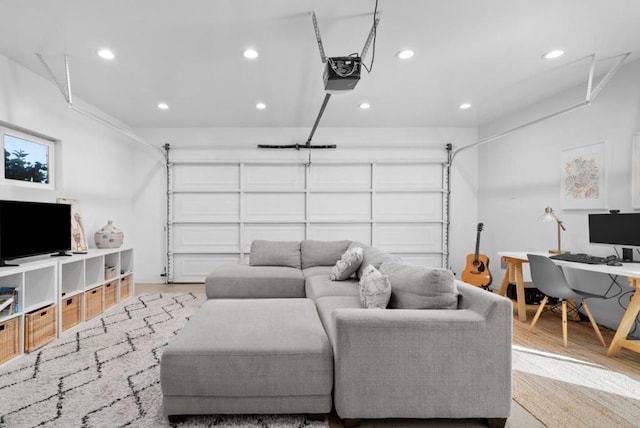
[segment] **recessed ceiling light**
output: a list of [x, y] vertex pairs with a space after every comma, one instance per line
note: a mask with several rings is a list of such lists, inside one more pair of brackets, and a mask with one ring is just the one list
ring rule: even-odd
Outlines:
[[261, 110], [267, 109], [266, 108], [266, 104], [261, 102], [260, 102], [256, 104], [256, 109]]
[[108, 60], [112, 60], [115, 58], [115, 54], [111, 50], [104, 48], [99, 50], [98, 50], [97, 54], [102, 58]]
[[559, 57], [563, 55], [564, 53], [564, 51], [560, 50], [554, 50], [544, 54], [543, 57], [545, 59], [554, 59]]
[[368, 103], [366, 102], [362, 102], [364, 103], [361, 103], [359, 107], [364, 110], [368, 109], [372, 106]]
[[473, 106], [469, 103], [463, 103], [459, 105], [459, 109], [465, 110], [470, 108]]
[[256, 59], [259, 55], [257, 51], [255, 49], [249, 48], [250, 49], [246, 49], [243, 53], [244, 57], [248, 59]]
[[168, 110], [169, 108], [168, 104], [163, 102], [162, 102], [157, 105], [158, 109], [163, 110]]
[[396, 53], [396, 56], [400, 59], [408, 59], [414, 56], [414, 52], [412, 50], [406, 49], [404, 50], [402, 50]]

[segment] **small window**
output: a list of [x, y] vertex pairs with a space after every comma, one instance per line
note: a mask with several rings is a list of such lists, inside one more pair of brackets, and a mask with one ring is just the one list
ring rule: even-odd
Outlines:
[[54, 148], [54, 143], [34, 136], [11, 130], [0, 128], [4, 153], [4, 166], [1, 170], [1, 177], [3, 184], [17, 185], [38, 188], [54, 188], [53, 176]]

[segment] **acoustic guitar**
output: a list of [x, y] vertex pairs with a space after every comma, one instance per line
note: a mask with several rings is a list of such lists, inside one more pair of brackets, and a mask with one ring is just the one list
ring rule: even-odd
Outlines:
[[478, 223], [477, 228], [477, 235], [475, 249], [475, 253], [466, 255], [466, 264], [462, 274], [462, 280], [470, 284], [484, 288], [489, 286], [493, 280], [489, 268], [489, 258], [485, 255], [479, 253], [480, 239], [480, 235], [483, 229], [483, 223]]

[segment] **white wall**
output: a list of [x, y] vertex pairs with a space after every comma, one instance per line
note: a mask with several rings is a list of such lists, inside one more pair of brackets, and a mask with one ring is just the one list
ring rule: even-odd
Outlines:
[[[494, 286], [498, 287], [504, 271], [498, 269], [499, 265], [498, 251], [548, 250], [557, 247], [556, 223], [542, 223], [537, 221], [546, 206], [552, 206], [567, 228], [563, 236], [563, 249], [604, 256], [614, 253], [611, 246], [588, 244], [588, 213], [607, 210], [562, 210], [560, 202], [560, 157], [563, 150], [602, 141], [606, 141], [606, 189], [608, 209], [618, 209], [624, 212], [631, 212], [631, 143], [633, 134], [640, 131], [640, 61], [623, 66], [590, 106], [533, 126], [482, 146], [478, 149], [479, 175], [479, 220], [485, 223], [482, 250], [493, 260]], [[496, 134], [560, 109], [584, 100], [586, 84], [586, 69], [584, 86], [565, 92], [479, 129], [480, 138]], [[616, 299], [601, 301], [595, 300], [589, 303], [598, 322], [616, 328], [623, 311]], [[609, 277], [592, 275], [587, 278], [579, 278], [581, 289], [604, 292], [610, 283]], [[617, 280], [624, 285], [624, 292], [630, 291], [625, 277]]]
[[[313, 144], [338, 144], [338, 150], [312, 151], [312, 160], [329, 159], [343, 160], [354, 159], [363, 160], [426, 158], [446, 159], [445, 144], [450, 142], [457, 146], [469, 144], [477, 139], [476, 129], [394, 129], [324, 128], [320, 125], [314, 137]], [[190, 147], [194, 156], [206, 154], [210, 156], [212, 147], [217, 160], [307, 159], [308, 150], [257, 150], [256, 144], [290, 144], [306, 142], [310, 129], [284, 128], [202, 129], [137, 129], [136, 133], [158, 147], [168, 142], [173, 147]], [[153, 149], [139, 148], [136, 155], [134, 211], [136, 215], [136, 254], [142, 258], [136, 266], [137, 280], [143, 282], [161, 282], [166, 256], [164, 227], [166, 219], [164, 161]], [[454, 271], [459, 272], [464, 265], [464, 256], [458, 255], [473, 251], [477, 204], [476, 197], [477, 169], [473, 153], [456, 163], [452, 176], [452, 184], [455, 189], [452, 204], [457, 207], [451, 220], [456, 229], [453, 233], [450, 248], [452, 254], [451, 263]], [[203, 147], [207, 149], [199, 152], [196, 147]], [[467, 229], [470, 233], [456, 233]]]
[[55, 85], [5, 57], [0, 54], [0, 120], [59, 139], [56, 149], [58, 155], [55, 190], [42, 190], [0, 184], [0, 198], [5, 199], [55, 202], [57, 197], [75, 198], [80, 201], [84, 224], [90, 247], [95, 247], [92, 235], [110, 219], [125, 232], [125, 245], [134, 245], [131, 232], [133, 228], [132, 192], [133, 162], [131, 155], [134, 143], [128, 138], [69, 109], [63, 97]]

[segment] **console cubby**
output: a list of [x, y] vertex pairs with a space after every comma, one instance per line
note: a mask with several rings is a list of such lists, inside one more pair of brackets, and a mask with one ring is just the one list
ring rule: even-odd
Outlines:
[[120, 267], [119, 271], [121, 275], [125, 275], [131, 273], [133, 270], [133, 252], [132, 248], [127, 250], [123, 250], [120, 254]]
[[85, 263], [80, 260], [62, 264], [60, 275], [61, 279], [60, 283], [61, 291], [61, 296], [65, 297], [69, 296], [70, 297], [83, 291], [85, 286]]
[[29, 270], [24, 273], [25, 277], [24, 281], [25, 285], [23, 312], [31, 312], [53, 304], [57, 302], [57, 283], [56, 279], [57, 269], [57, 265], [38, 268], [40, 269]]
[[103, 283], [105, 279], [104, 272], [104, 257], [93, 257], [91, 258], [87, 258], [85, 262], [86, 264], [86, 272], [85, 289], [92, 288]]
[[9, 289], [13, 290], [17, 293], [14, 297], [14, 307], [15, 311], [12, 313], [7, 312], [5, 315], [0, 316], [0, 321], [14, 317], [19, 313], [24, 306], [24, 302], [23, 298], [24, 294], [23, 290], [24, 276], [23, 271], [18, 273], [11, 273], [0, 277], [0, 289], [4, 290], [0, 294], [7, 295], [12, 293]]

